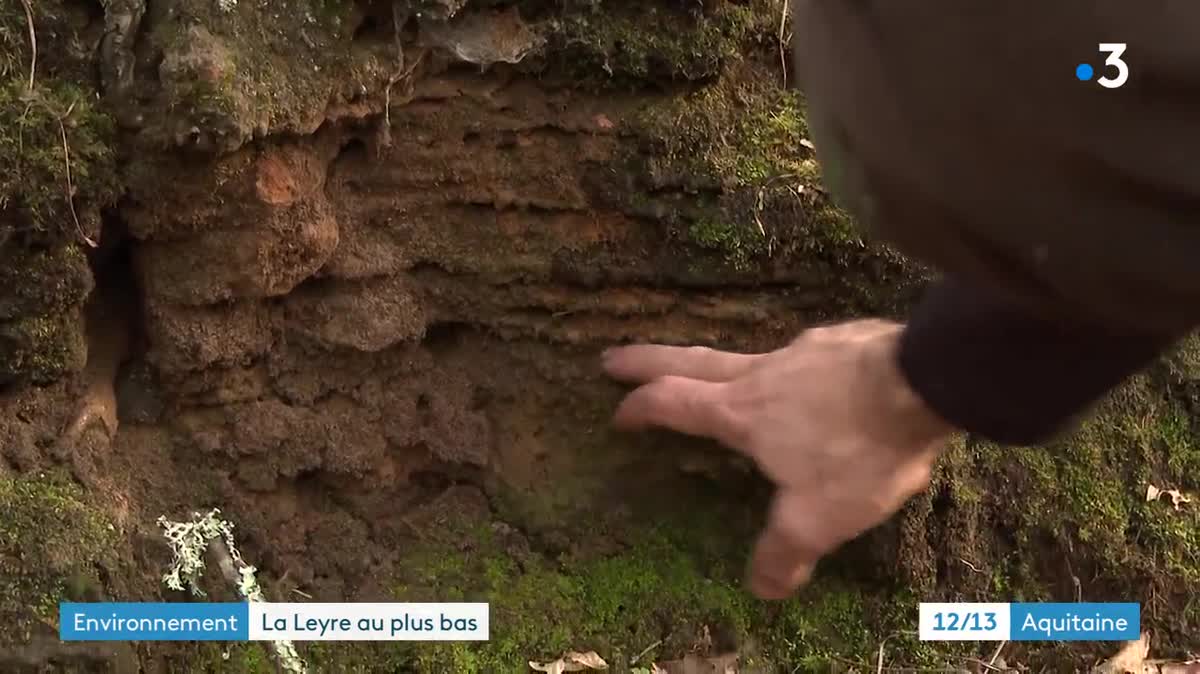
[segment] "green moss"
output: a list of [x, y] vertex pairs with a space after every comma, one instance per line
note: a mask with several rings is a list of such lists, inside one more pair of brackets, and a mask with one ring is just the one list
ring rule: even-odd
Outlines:
[[43, 383], [52, 381], [67, 373], [81, 369], [86, 358], [86, 345], [81, 320], [77, 312], [66, 312], [61, 314], [36, 316], [0, 323], [0, 381], [21, 380]]
[[866, 603], [861, 588], [836, 585], [821, 588], [819, 592], [806, 592], [800, 598], [786, 604], [780, 614], [774, 630], [782, 645], [779, 661], [798, 664], [804, 672], [828, 669], [833, 657], [857, 657], [865, 654], [876, 637], [867, 626]]
[[227, 645], [225, 649], [217, 648], [211, 649], [210, 661], [203, 671], [220, 672], [228, 672], [232, 674], [273, 674], [279, 671], [272, 657], [268, 651], [270, 644], [266, 642], [258, 643]]
[[46, 383], [82, 366], [85, 345], [76, 309], [91, 289], [91, 276], [80, 248], [80, 231], [95, 232], [101, 208], [114, 202], [120, 191], [114, 152], [115, 124], [98, 102], [90, 67], [81, 67], [69, 46], [83, 42], [72, 16], [78, 10], [62, 2], [32, 2], [35, 30], [39, 45], [38, 66], [31, 85], [29, 74], [30, 47], [26, 19], [19, 3], [8, 3], [0, 11], [0, 258], [0, 284], [5, 290], [0, 298], [0, 384], [16, 379]]
[[25, 14], [19, 3], [7, 3], [0, 11], [0, 244], [8, 242], [13, 234], [52, 240], [74, 235], [74, 217], [86, 218], [89, 208], [113, 202], [118, 191], [113, 150], [115, 126], [110, 116], [98, 106], [97, 93], [89, 79], [90, 71], [76, 63], [68, 46], [84, 39], [75, 33], [69, 16], [73, 11], [59, 1], [32, 3], [35, 34], [39, 36], [39, 64], [31, 83], [29, 75], [31, 51]]
[[85, 501], [82, 492], [77, 486], [58, 476], [0, 480], [0, 578], [0, 643], [26, 642], [39, 623], [49, 626], [57, 625], [58, 604], [65, 600], [96, 600], [87, 594], [100, 585], [96, 575], [97, 564], [112, 562], [115, 531], [102, 515]]
[[10, 289], [0, 300], [0, 382], [19, 381], [45, 383], [82, 368], [86, 357], [86, 345], [80, 308], [93, 283], [86, 258], [75, 244], [61, 244], [50, 248], [17, 248], [6, 253], [7, 263], [0, 271], [0, 286]]
[[465, 587], [462, 599], [488, 600], [491, 604], [491, 640], [478, 646], [458, 644], [415, 649], [411, 657], [419, 671], [489, 672], [524, 671], [526, 659], [553, 658], [570, 649], [598, 650], [613, 660], [626, 660], [657, 641], [659, 653], [680, 653], [687, 649], [705, 624], [718, 625], [743, 635], [750, 627], [747, 596], [729, 580], [707, 578], [694, 560], [681, 552], [662, 534], [650, 533], [630, 549], [618, 555], [563, 565], [537, 556], [523, 559], [520, 566], [491, 540], [490, 532], [482, 532], [474, 541], [485, 549], [464, 559], [450, 550], [425, 550], [409, 558], [413, 569], [422, 569], [415, 584], [398, 587], [400, 597], [411, 601], [430, 596], [446, 597]]
[[781, 87], [775, 63], [748, 58], [729, 66], [719, 81], [686, 94], [648, 102], [626, 122], [630, 133], [641, 140], [641, 145], [621, 160], [619, 171], [639, 176], [636, 184], [616, 204], [636, 216], [660, 221], [679, 252], [689, 260], [690, 278], [757, 281], [784, 268], [794, 275], [803, 270], [829, 283], [828, 317], [862, 313], [899, 314], [928, 277], [923, 269], [888, 248], [865, 241], [852, 219], [834, 204], [824, 191], [820, 168], [808, 137], [802, 96]]
[[[1191, 339], [1178, 352], [1108, 396], [1076, 430], [1043, 447], [999, 447], [974, 440], [955, 450], [951, 478], [934, 487], [937, 493], [970, 491], [980, 495], [974, 512], [964, 516], [967, 526], [952, 527], [945, 555], [966, 554], [981, 571], [955, 589], [976, 600], [1072, 600], [1076, 599], [1138, 601], [1160, 607], [1152, 614], [1144, 612], [1145, 626], [1162, 635], [1158, 646], [1168, 652], [1186, 647], [1186, 636], [1197, 630], [1196, 616], [1186, 610], [1186, 589], [1200, 580], [1200, 513], [1188, 503], [1175, 510], [1168, 497], [1146, 501], [1148, 485], [1200, 494], [1200, 481], [1195, 470], [1200, 438], [1190, 417], [1197, 351]], [[941, 521], [955, 523], [956, 498], [942, 505]], [[960, 537], [972, 526], [981, 533], [975, 541]], [[1043, 656], [1050, 659], [1056, 652], [1049, 648]]]
[[[550, 660], [569, 650], [595, 650], [607, 660], [613, 672], [628, 672], [631, 658], [653, 645], [638, 664], [676, 659], [706, 643], [715, 653], [738, 649], [744, 665], [795, 671], [825, 671], [838, 662], [870, 663], [880, 640], [891, 631], [914, 629], [918, 598], [888, 584], [864, 584], [842, 576], [836, 562], [824, 567], [818, 580], [792, 600], [778, 603], [758, 601], [749, 594], [742, 579], [755, 522], [740, 515], [744, 505], [707, 504], [618, 534], [605, 522], [576, 533], [579, 547], [587, 549], [589, 540], [624, 541], [619, 549], [589, 553], [578, 550], [555, 555], [514, 546], [513, 539], [486, 526], [469, 526], [446, 537], [470, 545], [425, 543], [407, 553], [395, 590], [397, 599], [407, 601], [489, 601], [491, 608], [489, 642], [473, 644], [404, 644], [377, 655], [373, 671], [463, 672], [527, 672], [527, 660]], [[911, 640], [894, 639], [888, 653], [905, 662], [943, 652]], [[326, 659], [325, 665], [344, 664], [346, 659]]]
[[653, 141], [658, 172], [666, 176], [685, 174], [696, 180], [707, 179], [724, 188], [762, 187], [765, 182], [778, 179], [815, 182], [819, 171], [812, 152], [801, 143], [807, 138], [801, 98], [796, 92], [782, 89], [767, 73], [745, 65], [716, 84], [685, 95], [646, 104], [633, 122], [636, 132]]
[[310, 133], [318, 126], [330, 102], [379, 91], [393, 69], [394, 52], [390, 41], [358, 47], [352, 43], [354, 3], [331, 0], [307, 0], [289, 7], [289, 12], [269, 12], [251, 3], [240, 3], [227, 13], [208, 0], [178, 2], [171, 19], [154, 25], [146, 40], [148, 47], [163, 51], [163, 96], [154, 106], [158, 114], [151, 120], [152, 134], [172, 144], [191, 144], [203, 149], [229, 152], [258, 135], [282, 133]]
[[27, 248], [10, 251], [5, 255], [5, 264], [0, 267], [0, 286], [7, 290], [0, 298], [0, 321], [41, 314], [56, 314], [80, 305], [92, 289], [93, 281], [86, 257], [78, 246], [69, 243], [48, 248]]
[[726, 63], [735, 60], [755, 35], [769, 32], [772, 21], [765, 2], [753, 2], [747, 5], [721, 3], [705, 17], [698, 11], [687, 11], [654, 3], [579, 2], [550, 25], [547, 37], [547, 66], [550, 73], [560, 75], [574, 86], [638, 88], [647, 82], [700, 81], [717, 77]]
[[753, 258], [766, 250], [766, 238], [756, 231], [747, 231], [747, 228], [729, 221], [710, 221], [702, 219], [692, 223], [687, 230], [687, 235], [690, 241], [703, 248], [719, 252], [727, 262], [740, 272], [749, 269]]
[[[113, 150], [114, 126], [110, 117], [96, 106], [95, 92], [71, 83], [45, 77], [38, 79], [32, 91], [21, 77], [0, 80], [0, 155], [5, 163], [0, 169], [0, 210], [18, 213], [16, 229], [27, 234], [73, 235], [75, 227], [68, 197], [68, 152], [70, 181], [74, 194], [76, 215], [83, 212], [85, 203], [104, 205], [114, 200], [118, 189]], [[63, 134], [69, 149], [64, 150]]]

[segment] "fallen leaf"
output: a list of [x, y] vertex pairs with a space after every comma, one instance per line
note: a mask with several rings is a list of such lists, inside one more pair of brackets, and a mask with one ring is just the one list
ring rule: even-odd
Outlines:
[[1164, 490], [1159, 488], [1152, 484], [1147, 486], [1146, 502], [1158, 500], [1161, 496], [1166, 495], [1170, 497], [1173, 505], [1176, 510], [1180, 510], [1182, 504], [1192, 502], [1192, 498], [1176, 489]]
[[1176, 510], [1179, 510], [1182, 503], [1190, 503], [1192, 499], [1188, 496], [1183, 494], [1178, 490], [1168, 490], [1166, 493], [1171, 496], [1172, 502]]
[[1149, 654], [1150, 646], [1147, 633], [1141, 633], [1139, 640], [1128, 642], [1110, 659], [1097, 665], [1093, 670], [1093, 674], [1143, 674], [1146, 668], [1145, 660]]
[[576, 672], [586, 670], [607, 670], [608, 665], [594, 650], [586, 653], [568, 652], [558, 659], [548, 663], [529, 662], [530, 667], [534, 670], [551, 674], [562, 674], [566, 672]]

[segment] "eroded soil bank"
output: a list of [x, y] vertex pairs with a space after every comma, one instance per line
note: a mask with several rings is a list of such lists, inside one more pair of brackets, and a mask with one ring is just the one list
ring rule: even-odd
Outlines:
[[[299, 645], [312, 671], [516, 672], [570, 650], [597, 650], [618, 673], [648, 663], [738, 653], [743, 671], [874, 670], [885, 638], [885, 667], [944, 667], [992, 657], [992, 645], [936, 647], [913, 638], [918, 600], [1140, 600], [1156, 657], [1182, 658], [1200, 646], [1200, 519], [1191, 505], [1146, 499], [1147, 487], [1200, 491], [1199, 357], [1191, 343], [1111, 398], [1098, 417], [1054, 447], [999, 449], [966, 437], [941, 466], [933, 487], [892, 521], [825, 562], [813, 587], [782, 605], [753, 601], [740, 582], [766, 492], [752, 469], [715, 447], [666, 434], [618, 435], [607, 422], [622, 389], [600, 376], [598, 351], [622, 340], [645, 340], [751, 350], [779, 347], [807, 324], [869, 313], [902, 316], [925, 273], [891, 252], [863, 242], [823, 192], [806, 137], [802, 100], [785, 86], [782, 3], [305, 0], [297, 2], [182, 0], [11, 3], [0, 9], [0, 241], [0, 663], [2, 671], [276, 671], [262, 645], [59, 644], [56, 603], [64, 599], [189, 600], [161, 584], [172, 557], [156, 521], [219, 507], [272, 601], [490, 600], [493, 639], [484, 645]], [[1005, 648], [1005, 661], [1068, 672], [1111, 654], [1113, 644]], [[233, 599], [232, 590], [215, 569], [203, 579], [210, 597]], [[38, 43], [32, 78], [29, 25]]]

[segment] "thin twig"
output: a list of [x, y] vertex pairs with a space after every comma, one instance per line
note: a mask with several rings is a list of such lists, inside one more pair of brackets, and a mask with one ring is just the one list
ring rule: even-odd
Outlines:
[[64, 158], [67, 198], [70, 211], [77, 231], [83, 240], [92, 248], [96, 248], [98, 244], [84, 232], [76, 211], [73, 201], [74, 189], [71, 174], [71, 165], [68, 142], [65, 127], [63, 120], [69, 117], [75, 105], [74, 101], [64, 114], [57, 118], [61, 136]]
[[630, 660], [631, 665], [636, 663], [651, 650], [662, 644], [662, 640], [659, 639], [648, 646], [641, 651]]
[[976, 573], [984, 573], [980, 569], [973, 564], [967, 560], [963, 558], [959, 558], [959, 561], [965, 565], [972, 571]]
[[994, 665], [1000, 654], [1005, 646], [1007, 645], [1008, 641], [1004, 640], [997, 646], [990, 659], [988, 665]]
[[784, 0], [782, 10], [778, 39], [783, 73], [783, 84], [786, 88], [788, 79], [786, 49], [786, 30], [789, 5], [789, 0]]
[[390, 91], [393, 85], [400, 79], [405, 70], [405, 56], [401, 39], [403, 24], [407, 19], [407, 13], [402, 15], [399, 2], [393, 2], [392, 7], [393, 29], [393, 37], [396, 54], [396, 71], [389, 79], [385, 88], [385, 122], [390, 128]]
[[883, 673], [884, 655], [885, 644], [893, 637], [904, 635], [912, 635], [917, 633], [910, 630], [904, 630], [891, 633], [880, 643], [877, 662], [877, 674]]
[[35, 82], [37, 55], [37, 44], [31, 0], [21, 0], [26, 16], [29, 36], [31, 47], [30, 69], [28, 85], [28, 89], [31, 93], [35, 87]]
[[385, 128], [388, 132], [387, 136], [390, 140], [390, 130], [391, 124], [390, 119], [391, 97], [390, 93], [393, 85], [397, 82], [402, 81], [407, 81], [421, 63], [425, 57], [427, 52], [423, 50], [418, 55], [416, 59], [410, 67], [402, 73], [390, 78], [385, 88]]

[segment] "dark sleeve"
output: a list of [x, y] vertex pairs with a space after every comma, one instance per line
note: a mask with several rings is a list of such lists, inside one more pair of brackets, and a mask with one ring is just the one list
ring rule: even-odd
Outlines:
[[1113, 387], [1148, 365], [1182, 335], [1129, 335], [1087, 326], [1063, 324], [1037, 319], [985, 293], [953, 280], [945, 280], [930, 288], [910, 318], [900, 348], [900, 366], [910, 385], [937, 414], [956, 427], [1001, 444], [1026, 445], [1041, 443], [1063, 429]]

